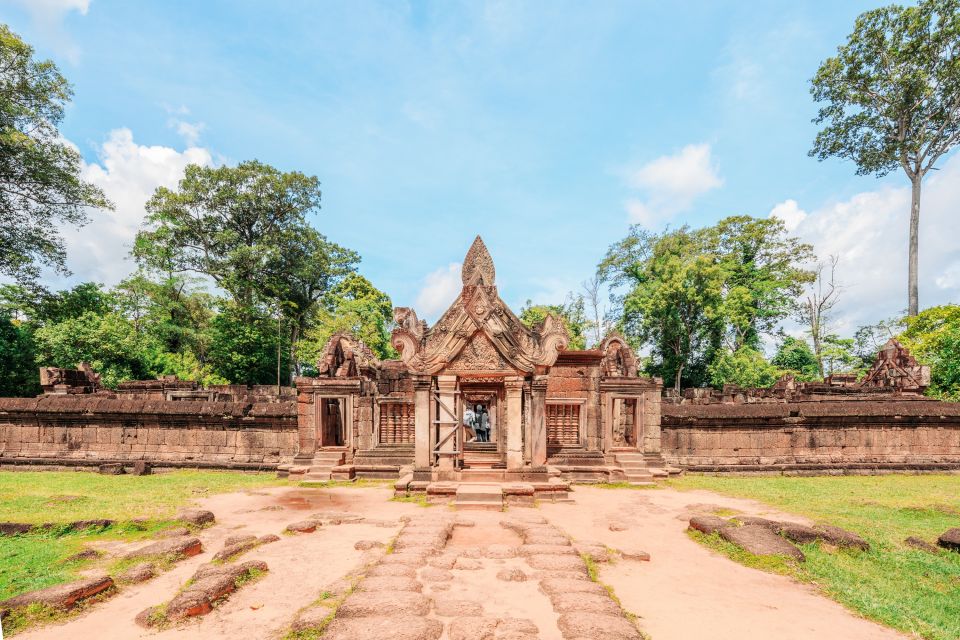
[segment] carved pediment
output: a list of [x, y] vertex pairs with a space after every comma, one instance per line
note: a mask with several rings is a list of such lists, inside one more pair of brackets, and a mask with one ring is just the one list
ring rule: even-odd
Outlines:
[[607, 336], [602, 342], [600, 348], [605, 353], [601, 364], [602, 374], [606, 377], [637, 377], [637, 362], [632, 350], [623, 337], [615, 333]]
[[[393, 333], [392, 342], [408, 368], [417, 373], [430, 374], [456, 366], [458, 372], [469, 371], [513, 370], [533, 374], [537, 369], [552, 366], [561, 350], [567, 348], [569, 337], [562, 321], [550, 315], [535, 328], [527, 328], [499, 297], [495, 283], [495, 271], [492, 258], [478, 235], [468, 252], [463, 265], [463, 289], [457, 299], [431, 329], [419, 320], [411, 308], [397, 308], [395, 312], [396, 328]], [[487, 366], [496, 360], [496, 366]]]
[[317, 377], [355, 377], [375, 370], [379, 365], [379, 361], [368, 347], [349, 333], [335, 333], [328, 341], [320, 361], [317, 364], [318, 373]]

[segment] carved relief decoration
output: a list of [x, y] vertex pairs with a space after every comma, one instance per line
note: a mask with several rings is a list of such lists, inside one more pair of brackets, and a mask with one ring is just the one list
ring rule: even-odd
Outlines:
[[324, 350], [321, 360], [317, 363], [318, 373], [317, 377], [354, 377], [371, 373], [379, 366], [379, 361], [374, 354], [365, 344], [348, 333], [337, 333], [330, 338]]
[[[537, 326], [528, 329], [499, 297], [495, 283], [495, 271], [492, 259], [481, 238], [477, 236], [465, 257], [462, 269], [463, 288], [457, 299], [431, 329], [409, 308], [397, 308], [394, 313], [397, 326], [393, 331], [392, 343], [409, 369], [415, 373], [432, 374], [456, 365], [457, 371], [512, 370], [523, 373], [534, 373], [538, 367], [551, 367], [558, 355], [569, 343], [569, 337], [561, 320], [549, 315]], [[468, 352], [467, 347], [475, 344]]]
[[602, 375], [606, 377], [637, 377], [637, 361], [631, 349], [622, 336], [615, 334], [610, 334], [603, 341], [600, 348], [605, 354], [601, 365]]

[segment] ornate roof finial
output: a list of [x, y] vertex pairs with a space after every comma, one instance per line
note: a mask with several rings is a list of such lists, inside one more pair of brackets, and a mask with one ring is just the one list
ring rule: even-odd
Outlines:
[[464, 259], [462, 267], [462, 281], [464, 286], [478, 285], [491, 286], [495, 285], [495, 270], [492, 258], [479, 234], [473, 242]]

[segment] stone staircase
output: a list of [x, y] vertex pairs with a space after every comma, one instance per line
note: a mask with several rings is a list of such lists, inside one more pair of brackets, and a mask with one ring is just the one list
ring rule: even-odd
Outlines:
[[462, 482], [457, 485], [453, 506], [457, 509], [492, 510], [500, 511], [503, 507], [503, 489], [501, 485], [492, 483]]
[[642, 485], [650, 485], [654, 484], [655, 475], [648, 466], [648, 462], [643, 453], [637, 452], [618, 452], [614, 454], [614, 458], [617, 464], [622, 470], [625, 477], [625, 481], [631, 484]]
[[303, 477], [303, 482], [326, 482], [331, 480], [331, 474], [334, 468], [343, 465], [345, 457], [345, 452], [341, 451], [318, 451], [314, 456], [309, 468]]

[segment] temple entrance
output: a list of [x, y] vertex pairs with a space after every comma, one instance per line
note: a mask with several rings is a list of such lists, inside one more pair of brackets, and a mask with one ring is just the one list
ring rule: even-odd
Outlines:
[[[503, 384], [495, 382], [473, 382], [461, 380], [461, 390], [463, 399], [461, 421], [464, 426], [469, 428], [465, 435], [464, 444], [464, 468], [484, 468], [489, 469], [503, 466], [503, 453], [504, 449], [502, 424], [503, 424], [502, 408]], [[475, 436], [470, 439], [471, 430]]]
[[317, 404], [319, 415], [319, 427], [318, 431], [320, 436], [318, 446], [323, 447], [342, 447], [347, 445], [346, 418], [346, 400], [341, 398], [320, 398]]

